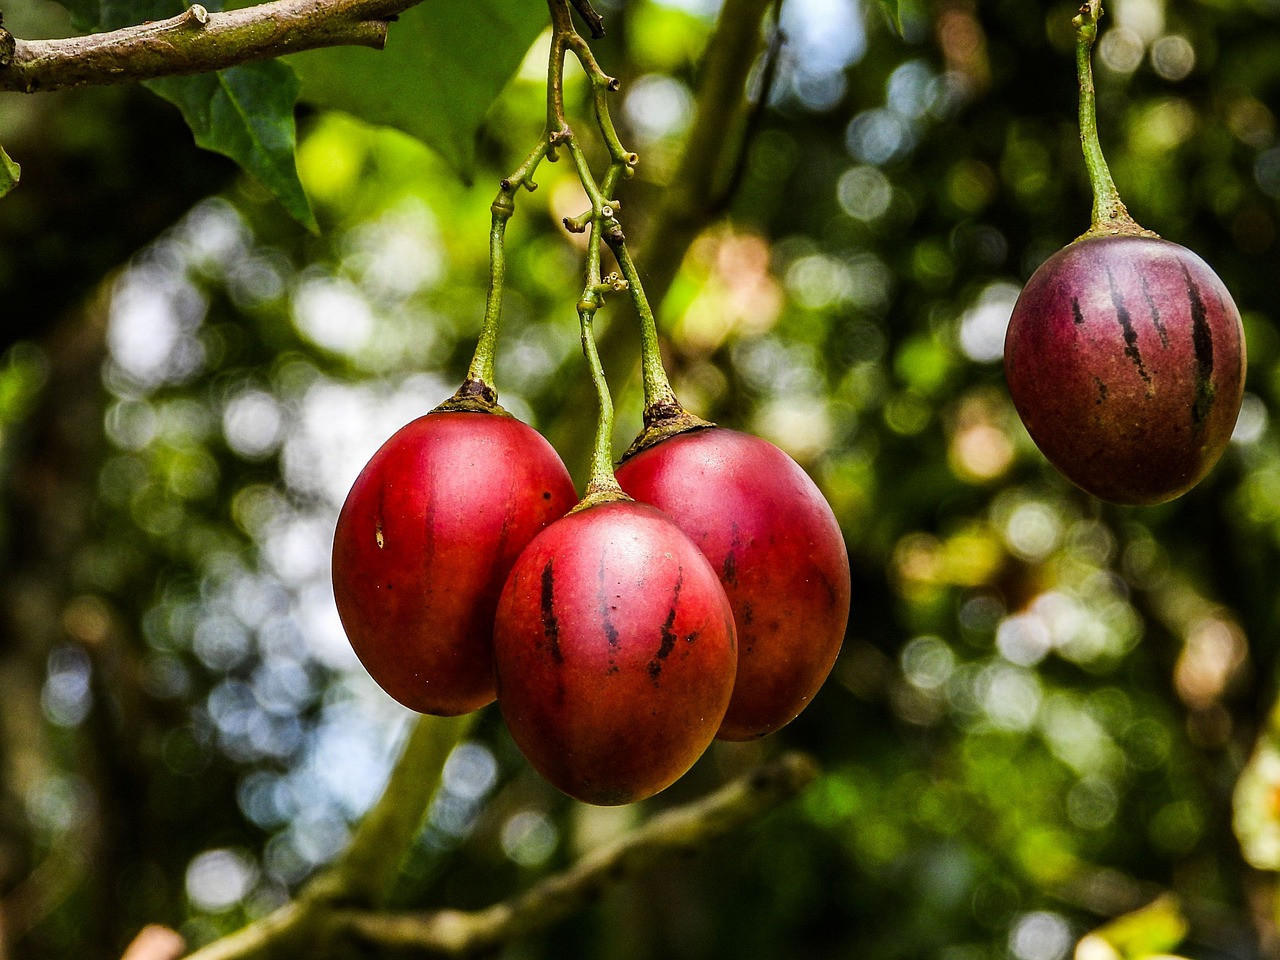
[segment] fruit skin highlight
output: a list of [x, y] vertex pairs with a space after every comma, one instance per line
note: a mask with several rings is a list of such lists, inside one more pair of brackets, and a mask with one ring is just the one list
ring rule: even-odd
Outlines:
[[1033, 274], [1016, 303], [1005, 339], [1005, 370], [1011, 397], [1029, 433], [1049, 461], [1075, 484], [1101, 499], [1128, 505], [1160, 503], [1181, 495], [1203, 478], [1220, 456], [1230, 438], [1244, 393], [1245, 347], [1240, 315], [1227, 289], [1202, 259], [1184, 247], [1150, 235], [1084, 236], [1052, 256]]
[[333, 548], [333, 581], [338, 610], [349, 640], [367, 670], [389, 695], [413, 710], [447, 717], [479, 708], [495, 699], [492, 647], [493, 617], [504, 581], [520, 552], [545, 526], [565, 514], [577, 500], [571, 477], [551, 445], [531, 427], [503, 413], [433, 412], [408, 423], [383, 444], [358, 476], [339, 515]]
[[515, 742], [542, 776], [569, 796], [597, 805], [625, 804], [651, 796], [677, 779], [702, 755], [719, 727], [732, 693], [736, 662], [734, 619], [714, 569], [687, 536], [658, 509], [625, 499], [582, 508], [553, 523], [529, 545], [512, 570], [498, 606], [494, 636], [499, 706]]
[[815, 695], [832, 668], [842, 644], [850, 609], [850, 570], [847, 550], [834, 514], [814, 482], [787, 454], [766, 440], [729, 429], [714, 427], [688, 431], [658, 442], [625, 460], [616, 475], [625, 492], [666, 512], [699, 547], [718, 573], [736, 619], [739, 653], [738, 672], [732, 700], [717, 737], [728, 740], [746, 740], [769, 734], [794, 719]]

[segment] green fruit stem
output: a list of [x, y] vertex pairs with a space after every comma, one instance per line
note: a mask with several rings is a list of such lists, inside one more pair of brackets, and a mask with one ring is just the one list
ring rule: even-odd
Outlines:
[[613, 500], [629, 499], [618, 483], [613, 469], [612, 448], [615, 414], [610, 392], [596, 346], [593, 330], [593, 321], [606, 289], [620, 289], [624, 281], [613, 275], [608, 283], [601, 279], [600, 256], [601, 219], [593, 217], [590, 228], [584, 290], [578, 305], [582, 347], [598, 397], [598, 417], [589, 479], [585, 495], [578, 508]]
[[644, 291], [643, 286], [619, 225], [615, 222], [606, 229], [605, 237], [618, 263], [640, 321], [642, 356], [642, 374], [647, 419], [650, 411], [656, 408], [667, 409], [679, 406], [661, 358], [659, 338], [654, 315]]
[[489, 384], [494, 382], [494, 356], [496, 349], [503, 288], [505, 277], [505, 260], [504, 241], [506, 224], [514, 212], [513, 192], [502, 189], [491, 206], [492, 215], [490, 235], [490, 273], [484, 317], [475, 352], [468, 371], [468, 378]]
[[1097, 130], [1096, 111], [1096, 98], [1091, 59], [1092, 49], [1097, 36], [1097, 23], [1102, 14], [1101, 0], [1085, 0], [1072, 22], [1077, 31], [1076, 58], [1079, 87], [1079, 123], [1081, 144], [1093, 192], [1093, 205], [1090, 229], [1080, 238], [1126, 234], [1132, 235], [1155, 236], [1134, 221], [1120, 197], [1101, 148]]
[[466, 378], [454, 395], [436, 408], [438, 412], [476, 412], [507, 413], [499, 406], [494, 380], [494, 359], [496, 351], [506, 266], [505, 261], [505, 231], [507, 222], [515, 212], [515, 194], [521, 187], [532, 192], [537, 186], [532, 178], [538, 166], [548, 153], [550, 142], [545, 135], [516, 171], [501, 181], [499, 191], [491, 206], [490, 255], [490, 271], [485, 310], [480, 332]]
[[491, 206], [490, 255], [490, 274], [484, 319], [476, 350], [467, 376], [491, 384], [494, 376], [494, 362], [505, 272], [505, 258], [504, 241], [506, 224], [515, 211], [514, 198], [520, 187], [533, 192], [537, 185], [532, 178], [538, 166], [547, 155], [551, 145], [549, 137], [544, 136], [519, 167], [509, 176], [501, 181], [499, 191]]

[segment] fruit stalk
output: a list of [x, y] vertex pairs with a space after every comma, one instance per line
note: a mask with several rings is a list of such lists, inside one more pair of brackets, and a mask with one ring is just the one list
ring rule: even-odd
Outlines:
[[476, 348], [464, 384], [455, 399], [466, 395], [475, 396], [491, 404], [496, 404], [496, 391], [494, 387], [494, 364], [505, 274], [505, 231], [507, 222], [514, 214], [516, 192], [522, 187], [531, 191], [537, 188], [531, 177], [548, 150], [549, 142], [545, 136], [515, 172], [501, 181], [499, 191], [491, 206], [490, 253], [490, 272], [484, 317]]
[[582, 347], [598, 397], [598, 416], [589, 481], [584, 498], [579, 507], [615, 500], [629, 499], [622, 491], [615, 477], [612, 461], [612, 438], [615, 420], [612, 399], [595, 343], [593, 328], [594, 317], [601, 304], [604, 292], [609, 289], [621, 290], [626, 283], [615, 275], [611, 275], [608, 282], [602, 281], [600, 262], [600, 219], [593, 219], [591, 223], [583, 295], [578, 305]]
[[645, 400], [645, 419], [647, 424], [651, 416], [664, 415], [681, 408], [672, 388], [661, 357], [659, 339], [654, 315], [645, 293], [634, 262], [629, 252], [620, 226], [615, 223], [604, 234], [625, 278], [640, 322], [642, 357], [642, 376]]
[[1085, 0], [1072, 22], [1076, 29], [1076, 58], [1079, 87], [1079, 124], [1081, 145], [1093, 193], [1091, 227], [1083, 236], [1106, 236], [1123, 234], [1147, 236], [1157, 236], [1136, 223], [1120, 197], [1102, 150], [1098, 136], [1096, 116], [1096, 96], [1091, 61], [1092, 49], [1097, 36], [1097, 23], [1102, 14], [1101, 0]]
[[634, 305], [641, 322], [642, 370], [645, 404], [643, 416], [644, 428], [624, 454], [624, 460], [666, 438], [693, 430], [715, 425], [686, 411], [676, 397], [662, 361], [655, 319], [620, 227], [615, 223], [604, 233], [630, 291]]

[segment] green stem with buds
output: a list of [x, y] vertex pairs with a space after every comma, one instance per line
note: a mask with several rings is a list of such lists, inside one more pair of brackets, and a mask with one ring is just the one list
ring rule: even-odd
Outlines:
[[1093, 205], [1090, 229], [1080, 238], [1119, 235], [1156, 236], [1136, 223], [1121, 200], [1102, 151], [1097, 131], [1095, 90], [1091, 59], [1092, 49], [1097, 36], [1099, 19], [1102, 15], [1102, 0], [1085, 0], [1072, 22], [1076, 29], [1076, 58], [1079, 87], [1079, 123], [1081, 144], [1093, 194]]
[[[565, 47], [564, 18], [557, 18], [555, 0], [549, 0], [555, 27], [548, 65], [548, 107], [547, 120], [540, 140], [516, 171], [501, 181], [499, 191], [491, 206], [490, 253], [490, 272], [485, 311], [479, 336], [466, 378], [457, 392], [438, 407], [437, 411], [465, 411], [507, 413], [498, 405], [494, 379], [494, 359], [496, 351], [505, 271], [505, 231], [507, 222], [514, 214], [516, 193], [522, 188], [531, 192], [538, 187], [533, 177], [542, 160], [556, 160], [556, 146], [572, 134], [563, 120], [563, 66]], [[569, 19], [568, 30], [574, 30]]]
[[515, 211], [514, 196], [521, 187], [531, 191], [537, 188], [531, 177], [547, 152], [549, 143], [544, 139], [513, 174], [501, 181], [499, 192], [491, 206], [492, 219], [490, 237], [490, 275], [484, 320], [476, 350], [468, 372], [468, 377], [491, 385], [494, 374], [494, 361], [505, 271], [504, 239], [506, 224]]
[[585, 496], [577, 509], [605, 502], [630, 499], [621, 489], [614, 474], [612, 458], [612, 438], [614, 427], [614, 409], [609, 389], [595, 343], [593, 328], [594, 317], [602, 303], [604, 293], [609, 290], [620, 290], [627, 284], [615, 274], [609, 277], [607, 282], [601, 278], [600, 257], [601, 218], [593, 218], [591, 223], [583, 295], [578, 304], [582, 346], [597, 393], [599, 411], [590, 474]]
[[[619, 180], [632, 175], [639, 156], [622, 146], [609, 112], [608, 93], [618, 90], [618, 81], [603, 72], [585, 40], [576, 32], [566, 0], [548, 0], [553, 23], [552, 62], [548, 91], [548, 129], [556, 131], [556, 144], [565, 146], [592, 207], [576, 217], [565, 217], [564, 224], [572, 233], [592, 229], [589, 258], [599, 258], [598, 241], [602, 237], [615, 256], [640, 321], [643, 385], [645, 398], [644, 431], [627, 455], [664, 437], [710, 424], [685, 412], [675, 395], [661, 358], [660, 343], [654, 315], [626, 245], [626, 239], [618, 218], [619, 203], [611, 197]], [[573, 51], [591, 83], [595, 119], [611, 161], [603, 181], [596, 183], [582, 150], [565, 119], [562, 78], [564, 52]], [[591, 351], [596, 349], [592, 338]]]

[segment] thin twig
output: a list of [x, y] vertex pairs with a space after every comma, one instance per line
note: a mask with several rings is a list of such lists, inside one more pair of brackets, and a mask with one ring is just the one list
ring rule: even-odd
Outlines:
[[598, 12], [594, 10], [589, 0], [571, 0], [574, 7], [589, 27], [593, 39], [598, 39], [605, 36], [603, 19]]

